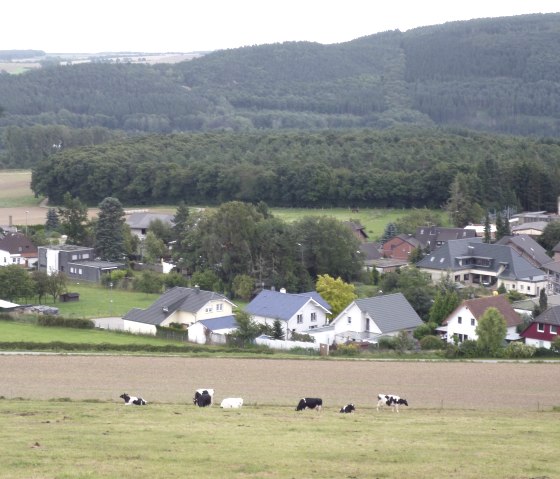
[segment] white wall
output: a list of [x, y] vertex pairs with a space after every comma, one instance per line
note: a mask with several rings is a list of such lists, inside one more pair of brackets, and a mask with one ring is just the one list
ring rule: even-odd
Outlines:
[[123, 330], [131, 333], [136, 334], [156, 335], [157, 330], [155, 325], [148, 324], [136, 322], [135, 321], [123, 320]]

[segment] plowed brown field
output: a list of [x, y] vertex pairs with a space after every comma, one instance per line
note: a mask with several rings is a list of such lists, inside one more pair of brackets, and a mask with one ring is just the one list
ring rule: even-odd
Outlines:
[[377, 393], [397, 394], [408, 399], [410, 407], [421, 408], [488, 409], [549, 409], [560, 404], [560, 363], [458, 362], [428, 362], [336, 360], [297, 360], [105, 356], [67, 355], [0, 355], [0, 395], [7, 398], [46, 399], [58, 398], [116, 400], [124, 392], [142, 396], [152, 402], [189, 403], [196, 388], [214, 388], [218, 403], [223, 397], [243, 397], [246, 404], [261, 404], [295, 406], [299, 398], [305, 396], [322, 397], [326, 408], [338, 407], [350, 401], [362, 407], [375, 407]]

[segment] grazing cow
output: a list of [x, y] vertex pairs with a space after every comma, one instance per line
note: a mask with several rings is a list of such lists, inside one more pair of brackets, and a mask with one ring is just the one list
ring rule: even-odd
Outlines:
[[212, 404], [212, 398], [209, 394], [203, 393], [202, 392], [195, 400], [195, 404], [200, 407], [204, 407], [211, 406]]
[[354, 404], [347, 404], [340, 409], [340, 413], [351, 413], [355, 411], [355, 407]]
[[296, 411], [300, 411], [305, 409], [307, 408], [311, 409], [315, 409], [318, 411], [320, 411], [322, 407], [322, 399], [320, 398], [302, 398], [299, 402], [296, 408]]
[[214, 404], [213, 403], [214, 389], [210, 389], [206, 388], [204, 389], [200, 388], [202, 389], [197, 389], [193, 398], [193, 404], [198, 405], [198, 400], [201, 395], [205, 394], [210, 396], [210, 405]]
[[227, 398], [223, 399], [220, 405], [221, 408], [241, 408], [243, 404], [243, 399], [241, 398]]
[[119, 396], [124, 400], [126, 406], [127, 405], [145, 405], [148, 403], [143, 398], [139, 397], [131, 396], [126, 393], [123, 393], [123, 394]]
[[399, 412], [399, 405], [403, 405], [408, 406], [407, 400], [395, 395], [378, 394], [378, 399], [377, 410], [385, 405], [391, 407], [392, 411]]

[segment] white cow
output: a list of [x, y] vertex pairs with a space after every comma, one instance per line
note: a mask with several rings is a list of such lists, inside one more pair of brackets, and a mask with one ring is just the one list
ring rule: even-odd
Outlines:
[[241, 408], [243, 404], [243, 399], [241, 398], [227, 398], [223, 399], [220, 405], [221, 408]]
[[378, 394], [377, 412], [379, 408], [385, 406], [385, 405], [391, 407], [392, 411], [399, 412], [399, 405], [403, 405], [408, 406], [407, 400], [399, 397], [400, 396], [389, 394]]

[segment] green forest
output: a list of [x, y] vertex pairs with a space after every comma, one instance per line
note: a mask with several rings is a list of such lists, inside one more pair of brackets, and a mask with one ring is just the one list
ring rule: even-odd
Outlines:
[[176, 204], [183, 201], [189, 204], [218, 204], [229, 201], [264, 202], [271, 206], [312, 207], [330, 206], [411, 207], [440, 208], [448, 202], [452, 185], [460, 174], [470, 202], [489, 208], [517, 206], [525, 210], [555, 210], [557, 193], [560, 189], [560, 141], [542, 140], [449, 131], [397, 129], [382, 132], [368, 130], [289, 131], [186, 133], [170, 135], [153, 135], [79, 148], [64, 148], [40, 161], [32, 171], [32, 188], [35, 194], [47, 196], [54, 204], [61, 203], [66, 192], [88, 204], [95, 205], [107, 196], [117, 196], [125, 205]]
[[[405, 31], [390, 31], [360, 38], [344, 43], [326, 45], [308, 42], [289, 42], [218, 51], [182, 63], [150, 65], [100, 62], [69, 65], [53, 65], [16, 75], [0, 73], [0, 131], [36, 125], [65, 127], [58, 140], [76, 145], [92, 143], [74, 137], [74, 129], [100, 129], [119, 130], [129, 134], [219, 130], [361, 128], [385, 129], [396, 126], [452, 126], [487, 132], [543, 137], [560, 136], [560, 14], [536, 14], [448, 23]], [[18, 135], [13, 132], [1, 139], [2, 162], [9, 167], [24, 166], [13, 154], [11, 142]]]
[[[485, 209], [512, 206], [527, 210], [555, 210], [560, 187], [560, 14], [538, 14], [448, 23], [405, 31], [390, 31], [331, 45], [303, 42], [262, 45], [213, 52], [183, 63], [157, 65], [101, 62], [62, 65], [49, 60], [43, 67], [20, 74], [0, 73], [0, 167], [33, 169], [33, 191], [59, 204], [67, 191], [92, 206], [108, 196], [116, 196], [125, 204], [218, 204], [229, 201], [264, 202], [271, 206], [318, 207], [322, 206], [421, 207], [438, 208], [448, 204], [453, 187], [460, 179], [462, 195]], [[18, 59], [18, 51], [7, 52]]]

